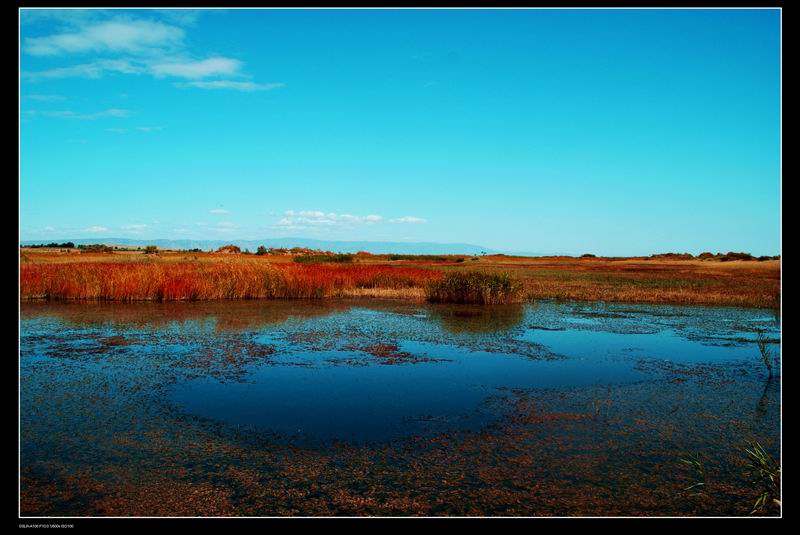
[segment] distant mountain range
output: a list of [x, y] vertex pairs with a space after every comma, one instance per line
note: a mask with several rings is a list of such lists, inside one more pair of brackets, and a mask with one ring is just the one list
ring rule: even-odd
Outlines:
[[[262, 245], [268, 248], [285, 248], [300, 247], [345, 253], [353, 253], [365, 251], [375, 254], [464, 254], [473, 255], [482, 253], [495, 254], [503, 252], [478, 245], [459, 243], [405, 242], [360, 241], [337, 241], [300, 238], [274, 238], [259, 240], [242, 240], [238, 239], [222, 240], [143, 239], [122, 238], [86, 238], [82, 239], [34, 240], [23, 240], [20, 245], [31, 245], [54, 242], [60, 243], [71, 242], [77, 245], [106, 244], [131, 247], [153, 245], [165, 249], [190, 249], [215, 250], [223, 245], [232, 244], [252, 252]], [[539, 253], [513, 253], [529, 256], [543, 256]]]

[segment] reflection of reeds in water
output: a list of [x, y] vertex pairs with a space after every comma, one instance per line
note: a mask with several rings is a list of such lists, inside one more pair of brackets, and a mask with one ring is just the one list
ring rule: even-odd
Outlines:
[[[213, 320], [218, 330], [233, 331], [253, 330], [282, 323], [290, 319], [313, 319], [339, 312], [345, 312], [356, 306], [399, 314], [410, 314], [419, 310], [419, 304], [411, 305], [385, 300], [354, 301], [348, 300], [276, 300], [267, 301], [245, 300], [149, 303], [143, 302], [121, 303], [114, 302], [56, 303], [41, 301], [24, 302], [21, 306], [22, 319], [52, 316], [71, 324], [106, 324], [152, 328], [162, 328], [174, 322], [182, 322]], [[432, 320], [439, 322], [444, 330], [453, 334], [506, 332], [520, 325], [524, 317], [524, 305], [515, 305], [488, 307], [469, 305], [430, 304], [424, 305]]]
[[79, 304], [36, 302], [23, 303], [21, 309], [23, 319], [42, 317], [54, 317], [73, 325], [92, 324], [98, 325], [109, 324], [122, 327], [163, 328], [174, 322], [180, 323], [212, 320], [219, 331], [238, 331], [255, 330], [272, 325], [276, 325], [291, 319], [310, 319], [348, 310], [350, 305], [335, 301], [322, 301], [272, 300], [268, 302], [251, 301], [139, 303], [92, 302]]
[[443, 304], [430, 305], [430, 317], [439, 322], [444, 330], [453, 334], [466, 333], [492, 333], [509, 331], [520, 325], [524, 317], [524, 305], [518, 304], [490, 307], [462, 304], [457, 305]]
[[758, 330], [756, 333], [756, 343], [758, 347], [762, 361], [767, 370], [769, 379], [772, 379], [774, 375], [774, 364], [775, 358], [772, 351], [769, 346], [769, 340], [767, 340], [762, 330]]
[[769, 395], [772, 382], [770, 379], [765, 384], [762, 394], [756, 406], [755, 412], [757, 417], [762, 418], [766, 416], [769, 403], [770, 399]]

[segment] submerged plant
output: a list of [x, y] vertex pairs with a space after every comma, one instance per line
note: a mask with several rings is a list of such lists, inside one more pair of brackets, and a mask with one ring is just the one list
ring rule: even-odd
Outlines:
[[770, 505], [781, 506], [780, 495], [780, 485], [781, 471], [780, 464], [758, 443], [753, 443], [750, 448], [746, 450], [750, 464], [756, 476], [754, 483], [760, 487], [760, 493], [750, 514], [754, 514], [762, 511]]

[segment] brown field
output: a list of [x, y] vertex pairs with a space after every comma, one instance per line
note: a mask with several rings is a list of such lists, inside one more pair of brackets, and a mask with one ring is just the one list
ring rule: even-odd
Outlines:
[[83, 253], [76, 251], [22, 248], [20, 259], [20, 299], [179, 300], [258, 298], [312, 298], [357, 296], [424, 300], [428, 287], [449, 271], [476, 271], [507, 274], [521, 282], [527, 299], [557, 299], [684, 304], [698, 304], [780, 308], [780, 260], [736, 261], [630, 258], [519, 257], [497, 256], [391, 260], [385, 255], [356, 254], [351, 263], [296, 263], [291, 256], [171, 252], [147, 255], [137, 251], [118, 251], [111, 253]]

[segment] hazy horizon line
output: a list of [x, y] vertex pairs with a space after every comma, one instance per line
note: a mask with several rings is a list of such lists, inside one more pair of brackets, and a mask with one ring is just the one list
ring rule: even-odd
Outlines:
[[[486, 247], [482, 245], [464, 242], [452, 242], [422, 241], [351, 239], [352, 240], [309, 238], [297, 236], [262, 238], [229, 238], [225, 239], [217, 238], [125, 238], [113, 237], [84, 237], [49, 239], [19, 239], [19, 245], [31, 244], [63, 243], [81, 241], [91, 241], [107, 245], [114, 245], [113, 241], [120, 241], [119, 245], [125, 245], [125, 241], [129, 245], [145, 245], [149, 242], [163, 242], [167, 241], [180, 242], [211, 242], [216, 243], [286, 241], [296, 240], [301, 241], [321, 242], [347, 244], [359, 243], [376, 244], [431, 245], [454, 246], [469, 246], [490, 254], [501, 254], [527, 256], [578, 256], [586, 254], [590, 254], [600, 257], [645, 257], [663, 254], [690, 254], [697, 256], [702, 253], [723, 254], [732, 252], [752, 254], [744, 249], [738, 250], [728, 250], [709, 248], [693, 253], [690, 249], [672, 250], [657, 252], [634, 254], [609, 254], [587, 251], [579, 252], [543, 252], [525, 251]], [[765, 256], [781, 256], [779, 252], [774, 254]], [[460, 254], [458, 253], [439, 253], [443, 254]]]

